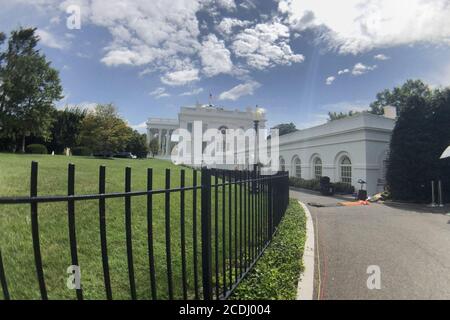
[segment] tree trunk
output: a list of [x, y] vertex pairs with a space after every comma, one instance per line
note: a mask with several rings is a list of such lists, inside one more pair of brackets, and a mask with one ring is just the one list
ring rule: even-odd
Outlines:
[[23, 135], [22, 138], [22, 152], [25, 153], [25, 135]]

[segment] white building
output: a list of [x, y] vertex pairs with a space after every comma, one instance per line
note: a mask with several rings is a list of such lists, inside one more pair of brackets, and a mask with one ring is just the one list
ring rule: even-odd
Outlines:
[[[153, 138], [158, 138], [160, 147], [160, 151], [159, 156], [168, 158], [175, 143], [171, 142], [173, 133], [177, 128], [185, 129], [192, 133], [194, 121], [202, 121], [203, 127], [203, 131], [215, 128], [222, 132], [228, 129], [241, 129], [246, 130], [254, 127], [255, 109], [247, 108], [246, 111], [234, 110], [230, 110], [212, 105], [198, 105], [194, 107], [182, 107], [178, 115], [178, 119], [172, 119], [150, 118], [147, 122], [147, 135], [149, 143]], [[259, 122], [259, 128], [265, 128], [266, 119], [262, 118]]]
[[[359, 189], [358, 179], [368, 182], [366, 186], [369, 195], [383, 191], [385, 186], [385, 175], [387, 158], [392, 131], [395, 123], [395, 107], [385, 107], [385, 116], [363, 113], [350, 117], [329, 122], [322, 125], [302, 130], [280, 137], [280, 170], [289, 171], [291, 176], [306, 179], [313, 179], [325, 176], [330, 177], [332, 182], [342, 182], [350, 184]], [[216, 128], [223, 132], [227, 129], [241, 129], [246, 130], [254, 127], [255, 109], [248, 108], [246, 111], [228, 110], [210, 105], [198, 105], [194, 107], [182, 107], [177, 119], [149, 119], [147, 123], [148, 139], [158, 138], [162, 157], [169, 157], [171, 150], [175, 143], [170, 141], [174, 130], [180, 128], [186, 129], [191, 132], [194, 121], [203, 121], [203, 131], [209, 128]], [[266, 119], [262, 118], [260, 122], [260, 128], [265, 128]]]
[[368, 113], [363, 113], [342, 119], [329, 122], [325, 124], [285, 135], [280, 137], [280, 168], [289, 171], [291, 176], [306, 179], [313, 179], [328, 175], [332, 182], [342, 182], [352, 184], [356, 189], [360, 188], [357, 180], [361, 179], [367, 182], [368, 195], [372, 195], [384, 190], [387, 159], [392, 131], [395, 123], [395, 114], [390, 106], [385, 109], [385, 116], [380, 116]]

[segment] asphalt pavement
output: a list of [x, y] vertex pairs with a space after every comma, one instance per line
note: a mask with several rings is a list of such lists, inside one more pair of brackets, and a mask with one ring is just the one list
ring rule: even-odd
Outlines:
[[[308, 205], [314, 222], [316, 241], [315, 287], [314, 294], [315, 299], [450, 299], [450, 216], [430, 210], [423, 206], [395, 204], [372, 204], [368, 206], [348, 207], [340, 207], [336, 205], [344, 198], [325, 197], [313, 192], [291, 190], [291, 196]], [[326, 207], [316, 207], [308, 204], [323, 204]]]

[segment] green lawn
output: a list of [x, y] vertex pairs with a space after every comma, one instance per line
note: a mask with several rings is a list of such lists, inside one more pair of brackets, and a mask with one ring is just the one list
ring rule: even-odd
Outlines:
[[[181, 169], [186, 169], [186, 186], [192, 186], [192, 170], [178, 167], [167, 161], [153, 160], [100, 159], [79, 157], [0, 154], [0, 197], [25, 196], [29, 194], [30, 167], [33, 160], [39, 162], [38, 195], [67, 195], [67, 165], [72, 162], [76, 166], [75, 183], [75, 194], [90, 194], [98, 192], [98, 172], [101, 165], [106, 165], [106, 192], [120, 192], [124, 190], [124, 176], [126, 166], [132, 167], [132, 190], [145, 190], [147, 185], [147, 168], [153, 168], [154, 176], [153, 189], [163, 189], [165, 182], [165, 169], [170, 167], [172, 176], [171, 182], [173, 187], [179, 186]], [[31, 236], [30, 205], [0, 205], [0, 243], [11, 299], [41, 299], [36, 276]], [[67, 203], [39, 204], [39, 220], [41, 247], [45, 278], [49, 299], [75, 299], [75, 292], [66, 288], [67, 268], [71, 264], [68, 233]], [[79, 262], [85, 299], [105, 299], [98, 215], [98, 200], [76, 202], [76, 226]], [[124, 199], [107, 199], [106, 204], [106, 215], [108, 250], [113, 299], [130, 299], [125, 236]], [[148, 261], [146, 206], [146, 197], [132, 197], [132, 222], [134, 265], [138, 299], [150, 299], [150, 279]], [[154, 246], [158, 299], [168, 299], [167, 287], [164, 195], [154, 195], [153, 207]], [[171, 198], [171, 240], [174, 294], [174, 298], [182, 298], [182, 290], [180, 241], [180, 193], [174, 193]], [[193, 298], [193, 285], [192, 191], [186, 191], [185, 214], [188, 298]], [[198, 241], [198, 253], [201, 249], [200, 232], [200, 189], [197, 197]], [[218, 246], [219, 266], [222, 265], [221, 216], [219, 212], [219, 239]], [[198, 255], [199, 286], [201, 289], [201, 259]], [[218, 204], [220, 213], [222, 207], [222, 195], [220, 187]], [[224, 206], [228, 215], [228, 195]], [[234, 233], [232, 233], [232, 246], [234, 247]], [[226, 259], [225, 265], [229, 265], [230, 260]], [[200, 186], [200, 174], [198, 174], [198, 183]], [[226, 250], [229, 250], [227, 237]], [[228, 233], [228, 221], [225, 225]], [[214, 213], [214, 196], [212, 207]], [[213, 214], [213, 229], [215, 223]], [[215, 253], [213, 243], [213, 258]]]
[[[164, 188], [166, 167], [172, 170], [172, 186], [179, 186], [181, 169], [166, 161], [152, 160], [100, 159], [77, 157], [0, 154], [0, 196], [21, 196], [29, 194], [30, 161], [39, 161], [38, 195], [65, 195], [67, 191], [67, 165], [72, 162], [76, 167], [76, 194], [98, 193], [98, 172], [100, 164], [106, 166], [106, 184], [107, 192], [118, 192], [124, 190], [124, 173], [127, 166], [132, 167], [132, 190], [146, 190], [147, 168], [154, 168], [154, 189]], [[35, 272], [31, 238], [30, 210], [28, 205], [0, 205], [0, 247], [2, 251], [9, 288], [12, 299], [40, 299]], [[66, 270], [70, 263], [67, 216], [67, 205], [63, 203], [39, 204], [40, 237], [46, 283], [50, 299], [74, 299], [74, 292], [66, 288], [67, 275]], [[79, 259], [85, 299], [105, 299], [101, 258], [98, 215], [98, 201], [76, 202], [76, 221]], [[129, 299], [129, 292], [125, 239], [124, 214], [124, 199], [113, 199], [106, 202], [108, 250], [113, 294], [114, 299]], [[133, 245], [138, 298], [150, 298], [147, 246], [146, 219], [146, 197], [132, 198]], [[167, 294], [166, 280], [164, 199], [162, 195], [154, 195], [154, 230], [158, 293], [160, 298], [166, 298]], [[179, 193], [175, 193], [171, 200], [171, 217], [174, 283], [179, 285], [181, 281], [180, 228], [180, 214]], [[187, 261], [192, 261], [192, 191], [186, 193], [186, 209]], [[186, 169], [186, 185], [192, 185], [192, 170]], [[181, 295], [181, 287], [175, 284], [176, 297]], [[192, 277], [188, 276], [189, 289], [192, 293]], [[192, 263], [188, 263], [188, 274], [192, 274]], [[197, 181], [200, 185], [200, 174]]]

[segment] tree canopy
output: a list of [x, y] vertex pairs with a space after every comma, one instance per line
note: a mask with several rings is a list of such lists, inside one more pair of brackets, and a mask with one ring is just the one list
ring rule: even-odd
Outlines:
[[282, 123], [284, 124], [280, 124], [272, 128], [274, 129], [278, 129], [279, 131], [279, 136], [285, 135], [290, 133], [298, 131], [294, 123]]
[[67, 107], [62, 110], [54, 110], [54, 120], [53, 125], [51, 129], [51, 141], [49, 144], [50, 149], [61, 154], [65, 148], [72, 148], [78, 145], [83, 122], [87, 114], [86, 110], [79, 107]]
[[446, 189], [450, 189], [450, 164], [448, 160], [439, 160], [440, 155], [450, 143], [450, 88], [432, 90], [421, 82], [409, 81], [393, 93], [396, 97], [391, 97], [390, 104], [396, 106], [399, 111], [399, 116], [393, 131], [390, 147], [389, 164], [387, 170], [387, 182], [393, 198], [403, 200], [426, 202], [431, 200], [431, 180], [442, 180]]
[[36, 28], [19, 29], [11, 32], [6, 51], [1, 54], [0, 63], [1, 84], [0, 95], [0, 106], [2, 133], [11, 136], [14, 140], [18, 137], [22, 137], [22, 151], [25, 151], [25, 137], [32, 134], [46, 139], [50, 138], [50, 129], [52, 125], [53, 117], [54, 103], [63, 97], [58, 71], [52, 68], [45, 56], [36, 48], [39, 38], [36, 34]]
[[87, 114], [83, 121], [80, 134], [80, 141], [82, 145], [91, 149], [95, 153], [109, 152], [112, 153], [125, 150], [128, 142], [132, 136], [132, 130], [122, 118], [118, 115], [116, 107], [111, 104], [102, 105], [98, 104], [95, 109]]
[[341, 119], [355, 115], [359, 114], [361, 112], [354, 111], [350, 111], [348, 112], [329, 112], [328, 114], [329, 118], [328, 121], [332, 121]]
[[425, 99], [425, 100], [430, 99], [432, 95], [432, 91], [429, 86], [420, 80], [412, 80], [408, 80], [402, 85], [398, 87], [394, 87], [392, 90], [386, 89], [376, 95], [376, 100], [370, 104], [371, 113], [382, 115], [384, 106], [393, 106], [397, 108], [399, 114], [408, 104], [408, 99], [413, 96], [416, 97], [421, 97]]

